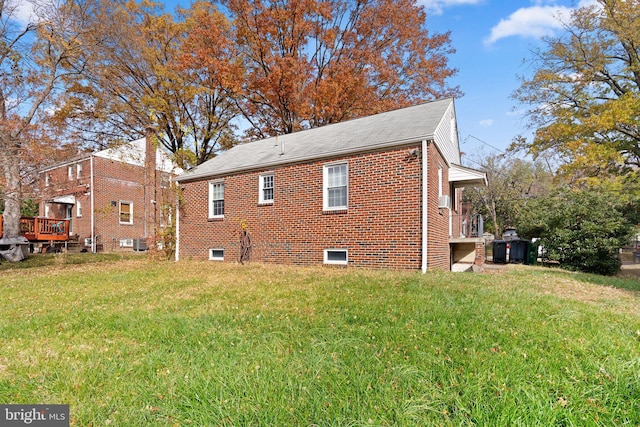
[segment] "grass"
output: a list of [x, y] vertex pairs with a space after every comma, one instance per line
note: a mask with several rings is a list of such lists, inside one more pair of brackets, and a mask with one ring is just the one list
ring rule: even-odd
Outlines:
[[634, 277], [606, 278], [541, 268], [511, 268], [502, 274], [432, 273], [427, 274], [324, 268], [302, 268], [198, 262], [170, 263], [143, 256], [98, 258], [85, 254], [82, 263], [72, 256], [58, 256], [31, 268], [12, 268], [3, 263], [0, 284], [0, 403], [68, 403], [71, 408], [72, 426], [193, 426], [536, 425], [640, 425], [640, 285]]

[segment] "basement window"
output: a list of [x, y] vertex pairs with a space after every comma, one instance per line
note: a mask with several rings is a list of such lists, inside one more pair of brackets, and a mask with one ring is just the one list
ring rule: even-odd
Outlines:
[[324, 264], [346, 265], [348, 262], [348, 253], [346, 249], [324, 249]]
[[222, 261], [224, 260], [224, 249], [222, 248], [212, 248], [210, 249], [209, 250], [209, 260]]

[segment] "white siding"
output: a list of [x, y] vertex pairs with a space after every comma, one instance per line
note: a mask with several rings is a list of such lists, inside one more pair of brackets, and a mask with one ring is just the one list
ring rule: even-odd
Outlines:
[[461, 161], [460, 156], [458, 136], [457, 125], [455, 114], [454, 104], [451, 103], [448, 109], [442, 117], [434, 133], [434, 140], [438, 148], [447, 162], [450, 164], [460, 164]]

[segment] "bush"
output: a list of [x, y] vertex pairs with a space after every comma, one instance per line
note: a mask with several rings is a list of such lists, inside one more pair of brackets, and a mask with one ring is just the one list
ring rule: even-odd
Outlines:
[[531, 201], [525, 206], [518, 219], [519, 235], [529, 238], [538, 237], [547, 257], [551, 260], [560, 262], [563, 267], [572, 270], [605, 275], [613, 275], [620, 270], [619, 250], [627, 241], [633, 230], [633, 225], [626, 219], [621, 205], [614, 197], [591, 190], [580, 191], [560, 190], [548, 196]]

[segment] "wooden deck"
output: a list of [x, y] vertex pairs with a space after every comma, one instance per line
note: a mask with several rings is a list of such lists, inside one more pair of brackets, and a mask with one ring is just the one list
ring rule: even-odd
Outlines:
[[[38, 217], [21, 217], [20, 224], [21, 235], [31, 242], [45, 242], [56, 241], [63, 242], [69, 240], [69, 220], [63, 219], [57, 219]], [[0, 237], [3, 237], [3, 218], [0, 214]]]

